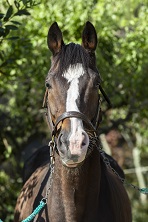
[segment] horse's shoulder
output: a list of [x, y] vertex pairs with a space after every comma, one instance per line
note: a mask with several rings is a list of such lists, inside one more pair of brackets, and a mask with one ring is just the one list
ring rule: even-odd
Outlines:
[[[33, 212], [31, 211], [35, 208], [34, 204], [37, 196], [40, 194], [40, 200], [42, 199], [41, 195], [45, 185], [44, 181], [47, 174], [49, 174], [49, 165], [48, 163], [39, 167], [32, 173], [30, 177], [25, 183], [23, 187], [17, 200], [17, 202], [15, 210], [15, 216], [14, 221], [20, 221], [25, 218]], [[42, 185], [43, 183], [43, 187]], [[39, 201], [38, 202], [39, 204]]]

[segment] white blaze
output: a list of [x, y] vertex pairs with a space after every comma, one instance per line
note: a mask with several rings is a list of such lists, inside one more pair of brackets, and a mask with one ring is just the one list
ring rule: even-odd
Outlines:
[[84, 70], [82, 66], [83, 65], [78, 63], [77, 65], [70, 66], [67, 71], [63, 75], [63, 77], [67, 79], [67, 80], [70, 84], [69, 88], [67, 92], [66, 110], [67, 111], [79, 111], [77, 105], [76, 106], [76, 101], [79, 96], [79, 78], [84, 75]]
[[[63, 77], [67, 79], [68, 83], [70, 83], [69, 88], [67, 92], [66, 107], [66, 111], [78, 111], [79, 113], [79, 110], [77, 106], [76, 101], [78, 99], [79, 95], [79, 78], [84, 75], [84, 70], [82, 64], [78, 63], [78, 64], [71, 66], [68, 69], [64, 74], [63, 72]], [[81, 149], [82, 147], [82, 143], [84, 139], [84, 132], [82, 120], [75, 118], [70, 118], [71, 124], [71, 134], [69, 140], [70, 143], [69, 148], [71, 152], [71, 154], [74, 154], [81, 155], [79, 162], [80, 162], [84, 159], [86, 154], [89, 141], [89, 139], [85, 140], [86, 144], [86, 148], [83, 144], [83, 149]]]

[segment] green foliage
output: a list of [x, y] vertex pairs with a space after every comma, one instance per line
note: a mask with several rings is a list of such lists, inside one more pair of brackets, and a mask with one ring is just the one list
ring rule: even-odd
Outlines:
[[[1, 26], [0, 33], [0, 42], [7, 39], [7, 37], [11, 32], [13, 30], [17, 30], [19, 25], [21, 25], [22, 24], [16, 21], [15, 21], [17, 18], [17, 16], [30, 15], [29, 11], [28, 13], [28, 8], [30, 8], [38, 4], [34, 1], [22, 1], [14, 0], [16, 1], [12, 1], [12, 5], [8, 2], [10, 1], [5, 1], [7, 2], [8, 6], [5, 5], [6, 3], [4, 3], [4, 10], [4, 12], [6, 7], [6, 12], [4, 13], [0, 13], [0, 17], [1, 23], [0, 21]], [[16, 19], [15, 20], [11, 20], [14, 19]], [[11, 39], [12, 41], [12, 38]]]
[[148, 218], [147, 212], [148, 206], [147, 208], [147, 203], [143, 204], [142, 203], [140, 204], [136, 201], [134, 201], [133, 206], [133, 216], [134, 214], [133, 222], [142, 222], [147, 220]]
[[[63, 32], [65, 44], [71, 41], [81, 43], [81, 32], [86, 21], [89, 20], [95, 25], [99, 38], [99, 42], [97, 50], [97, 62], [103, 81], [102, 83], [113, 104], [113, 108], [109, 110], [103, 101], [104, 118], [102, 127], [107, 126], [109, 131], [111, 127], [117, 128], [121, 131], [125, 131], [131, 135], [133, 140], [135, 140], [135, 132], [142, 136], [141, 157], [144, 158], [146, 152], [148, 152], [147, 145], [148, 132], [147, 128], [148, 122], [148, 112], [147, 108], [148, 102], [148, 83], [147, 72], [148, 68], [147, 59], [148, 46], [147, 41], [148, 32], [147, 21], [147, 8], [146, 1], [134, 0], [112, 0], [74, 0], [52, 0], [48, 1], [44, 0], [40, 2], [33, 0], [2, 0], [2, 11], [0, 14], [0, 43], [1, 45], [0, 58], [0, 143], [1, 151], [0, 160], [3, 170], [0, 176], [0, 181], [2, 197], [0, 200], [0, 213], [6, 222], [14, 220], [12, 215], [16, 200], [17, 194], [20, 189], [20, 169], [22, 165], [20, 156], [23, 148], [30, 137], [39, 133], [45, 133], [49, 139], [49, 133], [46, 132], [47, 128], [43, 119], [42, 101], [44, 93], [44, 80], [48, 72], [50, 65], [50, 53], [47, 48], [46, 39], [49, 26], [55, 21], [57, 21]], [[134, 211], [134, 222], [137, 222], [146, 221], [145, 206], [141, 209], [139, 200], [137, 204], [133, 203]], [[136, 214], [136, 209], [143, 210], [143, 213]], [[14, 169], [13, 173], [6, 169]], [[137, 194], [136, 201], [140, 197]]]
[[[5, 221], [13, 221], [14, 207], [16, 203], [16, 200], [22, 185], [22, 181], [19, 175], [17, 174], [16, 173], [15, 168], [13, 172], [15, 176], [11, 177], [3, 171], [0, 172], [0, 192], [2, 195], [1, 199], [0, 200], [0, 218], [4, 220]], [[11, 162], [9, 166], [10, 167], [12, 167]]]

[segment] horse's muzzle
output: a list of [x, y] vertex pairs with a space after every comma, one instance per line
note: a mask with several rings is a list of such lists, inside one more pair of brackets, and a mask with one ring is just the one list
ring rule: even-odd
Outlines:
[[79, 130], [73, 133], [68, 133], [64, 130], [62, 130], [58, 137], [57, 144], [57, 148], [59, 152], [59, 154], [62, 160], [63, 164], [69, 167], [75, 167], [79, 165], [79, 164], [83, 162], [86, 156], [87, 151], [89, 144], [89, 138], [87, 134], [83, 129], [79, 129]]

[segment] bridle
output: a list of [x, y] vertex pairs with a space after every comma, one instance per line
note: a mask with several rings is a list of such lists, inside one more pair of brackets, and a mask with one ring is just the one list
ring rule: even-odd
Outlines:
[[[98, 130], [101, 120], [102, 122], [101, 107], [101, 100], [99, 97], [97, 112], [95, 123], [95, 124], [92, 123], [87, 117], [87, 116], [80, 112], [75, 111], [71, 111], [65, 112], [58, 117], [55, 122], [55, 124], [52, 120], [51, 114], [50, 107], [48, 104], [47, 97], [48, 99], [48, 87], [45, 92], [44, 98], [43, 101], [43, 105], [42, 107], [47, 109], [47, 111], [45, 113], [47, 123], [51, 132], [52, 132], [52, 136], [55, 137], [58, 131], [57, 128], [58, 124], [68, 118], [78, 118], [84, 121], [87, 127], [87, 132], [88, 130], [89, 134], [94, 133], [92, 134], [96, 135], [98, 134]], [[111, 107], [111, 103], [109, 98], [103, 89], [101, 85], [99, 87], [100, 91], [110, 107]]]

